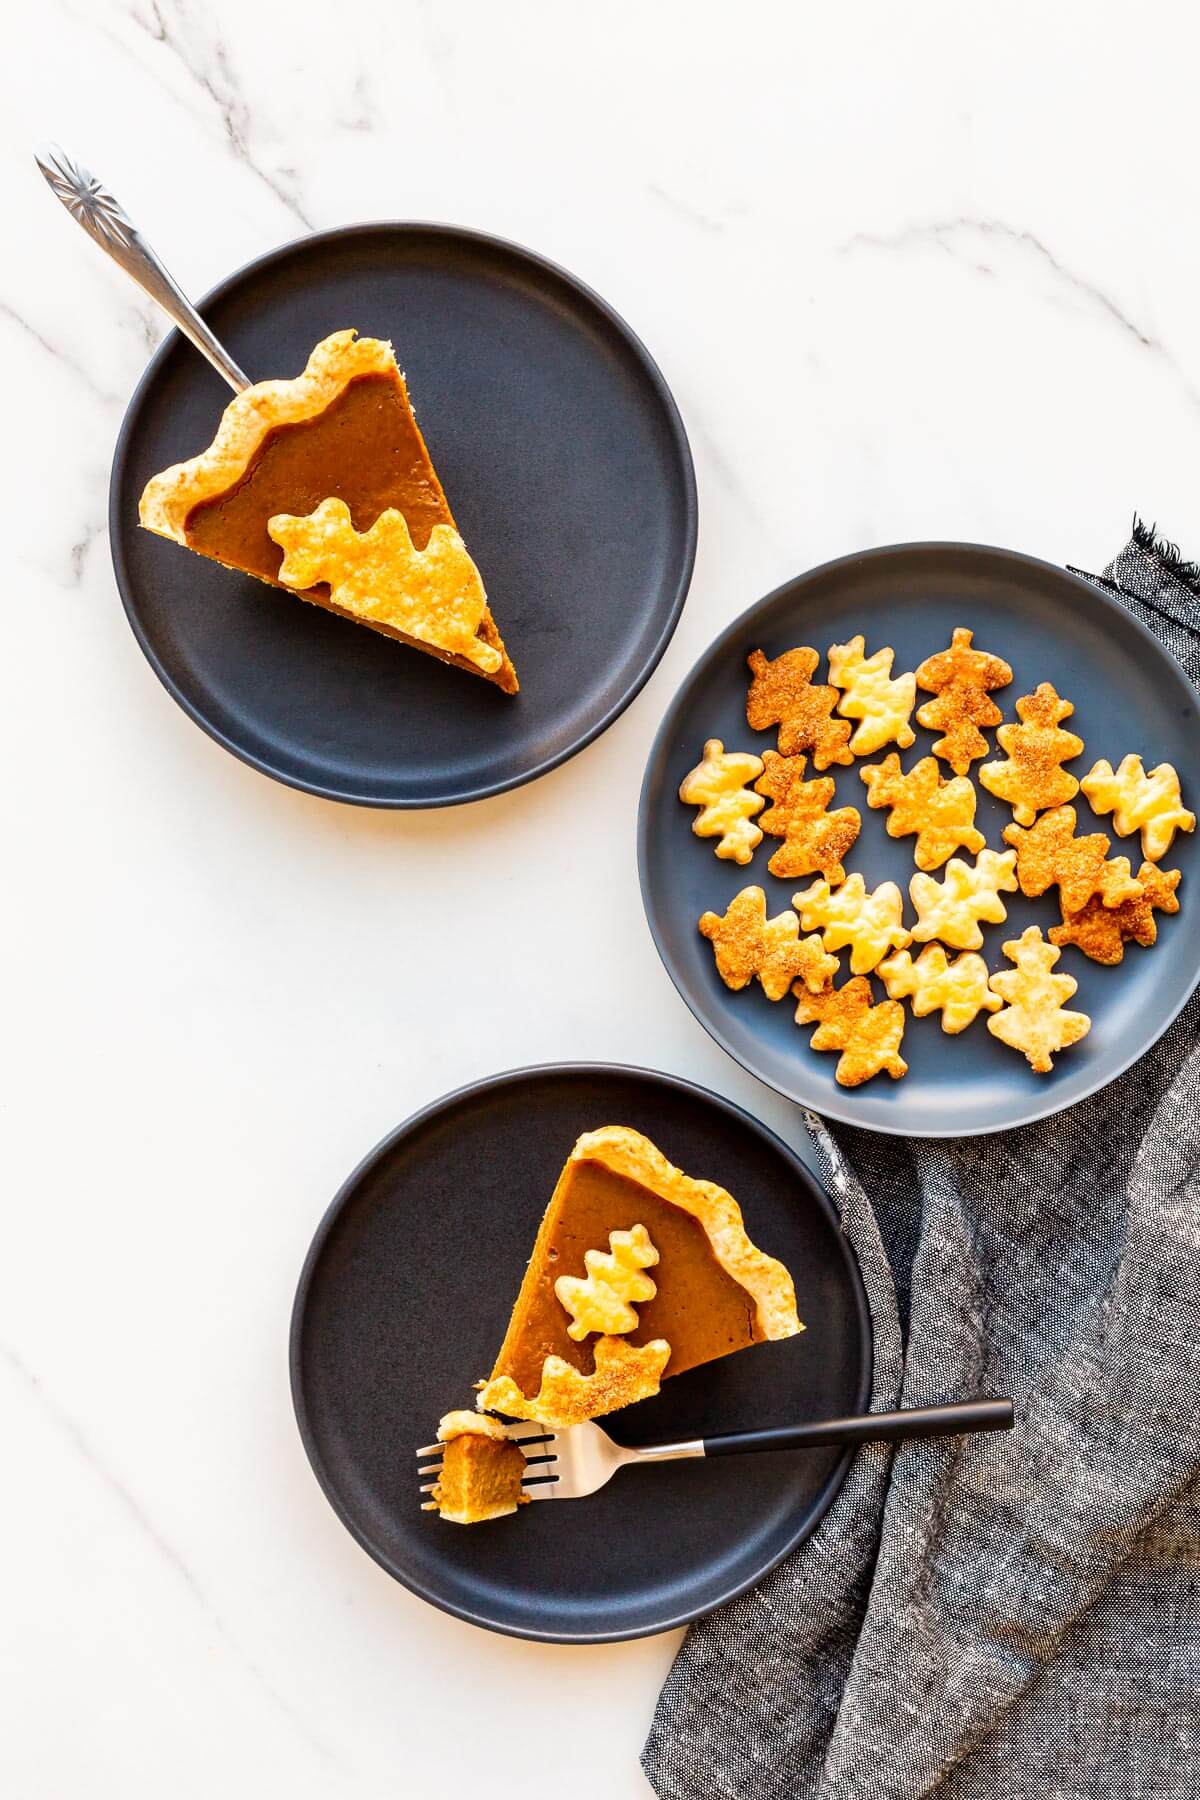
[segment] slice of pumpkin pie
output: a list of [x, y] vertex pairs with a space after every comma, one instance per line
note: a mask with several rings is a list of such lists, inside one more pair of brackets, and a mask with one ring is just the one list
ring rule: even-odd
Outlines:
[[344, 330], [316, 345], [301, 376], [255, 384], [229, 402], [209, 448], [151, 478], [140, 499], [141, 525], [177, 543], [484, 678], [511, 695], [518, 690], [518, 679], [488, 604], [481, 576], [465, 547], [420, 431], [390, 343]]
[[785, 1266], [750, 1243], [737, 1202], [721, 1186], [683, 1174], [644, 1134], [626, 1127], [609, 1126], [582, 1135], [569, 1156], [544, 1215], [501, 1349], [476, 1402], [480, 1409], [561, 1428], [617, 1410], [657, 1393], [661, 1380], [762, 1341], [786, 1338], [800, 1332], [793, 1281]]
[[485, 1522], [513, 1514], [529, 1498], [522, 1493], [525, 1464], [524, 1453], [499, 1422], [489, 1416], [466, 1410], [448, 1412], [439, 1422], [436, 1439], [443, 1447], [441, 1467], [424, 1510], [435, 1511], [448, 1521], [461, 1524]]

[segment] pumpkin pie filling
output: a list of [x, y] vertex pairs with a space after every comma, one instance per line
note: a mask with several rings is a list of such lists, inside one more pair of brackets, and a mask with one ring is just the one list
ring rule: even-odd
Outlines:
[[271, 428], [241, 478], [229, 490], [193, 505], [183, 521], [188, 547], [270, 582], [276, 582], [284, 553], [268, 533], [268, 520], [279, 514], [308, 515], [330, 496], [347, 502], [355, 529], [364, 533], [388, 507], [403, 513], [415, 548], [425, 548], [434, 525], [455, 523], [397, 374], [375, 373], [354, 377], [326, 409], [314, 418]]
[[637, 1347], [659, 1338], [670, 1342], [669, 1373], [674, 1374], [749, 1346], [761, 1337], [750, 1295], [718, 1264], [701, 1223], [642, 1184], [598, 1162], [573, 1161], [545, 1219], [492, 1376], [508, 1375], [527, 1397], [537, 1393], [546, 1356], [557, 1355], [584, 1373], [593, 1373], [595, 1337], [577, 1343], [568, 1334], [570, 1318], [555, 1292], [555, 1280], [562, 1275], [584, 1275], [586, 1251], [607, 1245], [610, 1232], [643, 1225], [660, 1258], [653, 1270], [656, 1295], [637, 1307], [638, 1325], [625, 1339]]
[[[390, 345], [345, 330], [317, 344], [301, 377], [260, 383], [237, 395], [225, 410], [216, 438], [206, 451], [153, 477], [142, 495], [141, 524], [197, 552], [482, 677], [509, 693], [518, 691], [516, 674], [430, 458]], [[284, 547], [270, 527], [278, 520], [311, 524], [319, 536], [322, 510], [331, 501], [343, 502], [355, 532], [364, 533], [382, 519], [393, 527], [402, 519], [409, 539], [398, 569], [412, 569], [415, 582], [404, 606], [375, 605], [370, 594], [351, 605], [323, 579], [304, 586], [286, 579]], [[469, 593], [472, 610], [467, 639], [461, 635], [462, 598]], [[388, 619], [397, 611], [411, 630]], [[448, 618], [458, 629], [443, 630]]]

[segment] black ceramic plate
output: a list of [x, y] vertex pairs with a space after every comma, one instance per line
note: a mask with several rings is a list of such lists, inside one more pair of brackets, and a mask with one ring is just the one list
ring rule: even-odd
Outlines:
[[536, 1503], [511, 1518], [475, 1528], [456, 1527], [421, 1511], [415, 1451], [449, 1407], [471, 1404], [471, 1384], [491, 1367], [545, 1206], [571, 1145], [582, 1131], [617, 1122], [641, 1129], [686, 1171], [724, 1184], [740, 1200], [751, 1236], [792, 1270], [805, 1333], [784, 1343], [764, 1344], [666, 1382], [660, 1395], [605, 1422], [622, 1442], [645, 1443], [862, 1410], [871, 1387], [869, 1323], [861, 1280], [830, 1203], [801, 1162], [761, 1124], [710, 1093], [662, 1075], [615, 1066], [575, 1064], [511, 1072], [448, 1096], [400, 1127], [351, 1175], [321, 1224], [301, 1276], [291, 1328], [292, 1388], [301, 1434], [319, 1481], [344, 1524], [378, 1562], [416, 1594], [473, 1623], [511, 1634], [560, 1642], [593, 1642], [640, 1636], [683, 1624], [748, 1588], [813, 1529], [842, 1481], [849, 1458], [836, 1452], [750, 1456], [627, 1471], [587, 1501]]
[[[1097, 760], [1140, 751], [1147, 768], [1164, 759], [1174, 764], [1193, 807], [1200, 796], [1196, 694], [1175, 661], [1118, 601], [1058, 567], [1002, 549], [936, 543], [883, 548], [821, 566], [774, 592], [730, 625], [688, 675], [666, 714], [648, 761], [639, 820], [639, 861], [644, 904], [657, 947], [684, 1000], [717, 1041], [743, 1065], [786, 1096], [838, 1120], [892, 1133], [951, 1137], [1012, 1128], [1056, 1111], [1103, 1087], [1152, 1045], [1181, 1008], [1200, 976], [1200, 934], [1188, 911], [1197, 905], [1197, 837], [1178, 836], [1164, 866], [1183, 870], [1181, 913], [1160, 919], [1154, 949], [1129, 948], [1120, 967], [1101, 967], [1069, 947], [1057, 968], [1076, 977], [1079, 992], [1069, 1004], [1092, 1016], [1091, 1034], [1056, 1058], [1052, 1074], [1036, 1075], [1021, 1056], [992, 1037], [981, 1017], [961, 1036], [944, 1035], [938, 1014], [907, 1023], [902, 1050], [910, 1072], [896, 1083], [884, 1075], [854, 1090], [835, 1083], [836, 1056], [812, 1052], [788, 1002], [771, 1005], [757, 987], [733, 994], [716, 976], [712, 951], [696, 927], [705, 908], [719, 911], [749, 881], [765, 887], [771, 914], [782, 912], [805, 881], [780, 882], [765, 870], [772, 844], [765, 840], [746, 869], [715, 858], [712, 843], [692, 835], [693, 810], [679, 803], [676, 790], [710, 735], [732, 748], [772, 748], [775, 733], [752, 733], [746, 725], [747, 653], [759, 646], [772, 656], [802, 642], [822, 650], [861, 631], [869, 653], [886, 644], [895, 647], [897, 674], [947, 644], [956, 625], [974, 628], [978, 647], [1001, 654], [1014, 668], [1014, 683], [994, 696], [1010, 721], [1015, 699], [1046, 679], [1077, 707], [1068, 723], [1085, 742], [1084, 754], [1068, 767], [1080, 776]], [[858, 764], [827, 771], [837, 779], [837, 801], [859, 807], [864, 826], [846, 866], [862, 870], [870, 887], [892, 878], [906, 895], [913, 869], [912, 840], [887, 837], [885, 813], [868, 810]], [[1047, 929], [1060, 918], [1053, 893], [1035, 902], [1007, 894], [1008, 924], [985, 927], [983, 954], [991, 969], [1011, 968], [1000, 945], [1035, 921]], [[1012, 811], [977, 784], [977, 825], [995, 850]], [[929, 751], [934, 735], [917, 727], [917, 743], [901, 757], [905, 770]], [[1112, 830], [1076, 797], [1082, 830]], [[1114, 838], [1114, 851], [1141, 863], [1139, 840]]]
[[193, 555], [138, 528], [136, 506], [147, 478], [208, 444], [229, 392], [195, 350], [174, 332], [156, 355], [132, 401], [118, 442], [110, 495], [110, 531], [117, 582], [136, 636], [168, 690], [210, 735], [251, 765], [293, 786], [334, 799], [377, 806], [430, 807], [476, 799], [520, 784], [559, 764], [608, 726], [644, 684], [670, 639], [690, 581], [696, 538], [696, 489], [687, 438], [665, 381], [642, 345], [604, 302], [564, 272], [511, 244], [447, 227], [379, 223], [310, 236], [251, 264], [212, 291], [201, 311], [251, 378], [296, 374], [319, 338], [347, 326], [394, 341], [428, 444], [518, 670], [522, 691], [514, 700], [478, 679]]

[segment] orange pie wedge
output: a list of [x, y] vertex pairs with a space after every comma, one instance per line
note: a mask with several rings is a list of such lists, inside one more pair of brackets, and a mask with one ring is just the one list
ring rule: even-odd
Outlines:
[[792, 1279], [782, 1264], [750, 1243], [738, 1203], [713, 1182], [693, 1179], [671, 1164], [648, 1138], [628, 1127], [609, 1126], [583, 1135], [572, 1150], [544, 1215], [499, 1355], [476, 1401], [480, 1409], [561, 1428], [616, 1410], [656, 1393], [661, 1380], [762, 1341], [786, 1338], [800, 1331]]
[[141, 525], [173, 541], [481, 677], [510, 694], [518, 691], [517, 677], [421, 434], [391, 344], [344, 330], [316, 345], [301, 376], [257, 383], [231, 400], [209, 448], [151, 478], [140, 500]]
[[763, 1341], [787, 1338], [803, 1330], [788, 1269], [749, 1241], [739, 1205], [724, 1188], [683, 1174], [643, 1133], [609, 1125], [580, 1137], [566, 1162], [543, 1218], [491, 1378], [480, 1385], [476, 1412], [451, 1412], [438, 1425], [443, 1457], [425, 1509], [458, 1523], [474, 1523], [511, 1514], [522, 1501], [523, 1453], [493, 1413], [561, 1430], [651, 1397], [665, 1378]]

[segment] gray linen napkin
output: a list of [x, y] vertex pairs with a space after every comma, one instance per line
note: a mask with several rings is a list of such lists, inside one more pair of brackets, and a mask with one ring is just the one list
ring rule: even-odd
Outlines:
[[[1195, 1800], [1200, 1788], [1200, 994], [1150, 1053], [1114, 1085], [1065, 1113], [1013, 1134], [953, 1142], [904, 1141], [810, 1122], [870, 1296], [876, 1343], [873, 1409], [993, 1392], [1013, 1395], [1019, 1420], [1013, 1433], [860, 1452], [843, 1490], [813, 1538], [756, 1589], [692, 1629], [666, 1682], [642, 1761], [661, 1800], [797, 1800], [801, 1796], [960, 1800], [1119, 1796], [1123, 1800]], [[1155, 632], [1200, 684], [1200, 588], [1196, 572], [1136, 521], [1134, 537], [1099, 580]]]

